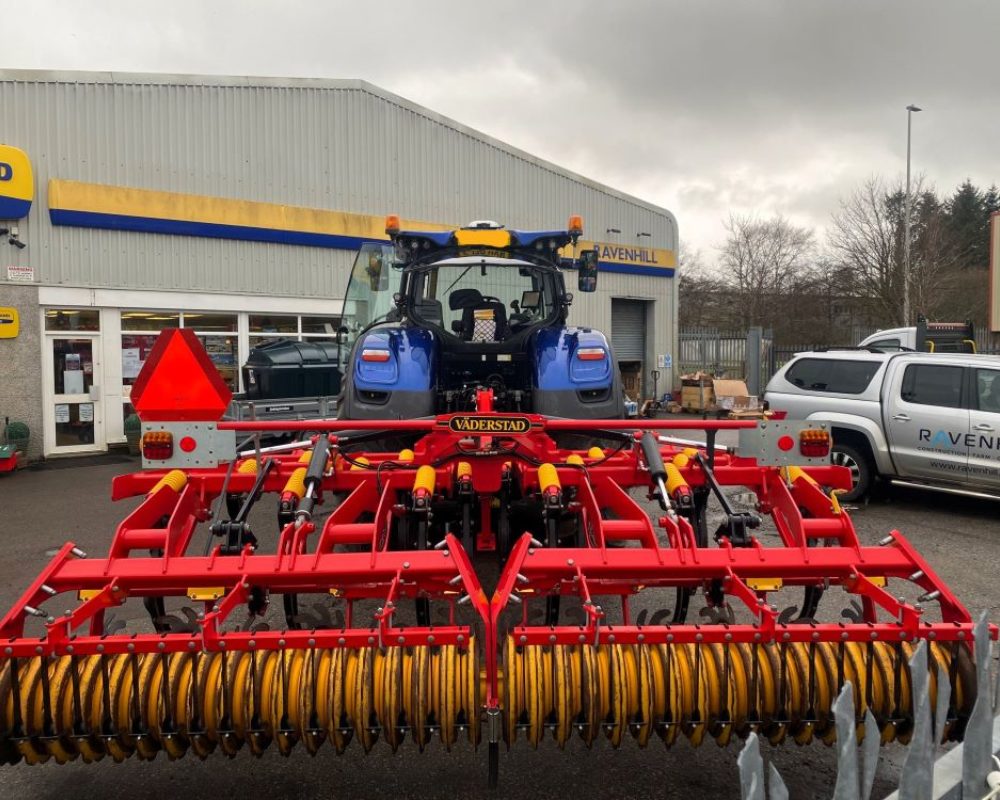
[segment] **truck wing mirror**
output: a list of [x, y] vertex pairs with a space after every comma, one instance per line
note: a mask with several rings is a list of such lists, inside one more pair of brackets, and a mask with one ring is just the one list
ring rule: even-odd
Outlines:
[[598, 263], [598, 253], [596, 249], [581, 251], [578, 261], [578, 288], [580, 292], [590, 293], [596, 291], [597, 285]]

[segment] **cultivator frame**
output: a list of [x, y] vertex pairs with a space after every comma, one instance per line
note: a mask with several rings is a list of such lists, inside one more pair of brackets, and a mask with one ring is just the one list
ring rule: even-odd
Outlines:
[[[829, 488], [849, 488], [848, 471], [822, 463], [830, 440], [824, 428], [803, 423], [647, 420], [568, 420], [495, 413], [484, 389], [475, 412], [418, 420], [269, 422], [145, 421], [151, 443], [201, 438], [217, 444], [232, 432], [311, 432], [301, 444], [217, 454], [215, 466], [152, 469], [114, 479], [113, 498], [145, 497], [116, 530], [107, 557], [90, 558], [67, 542], [0, 622], [0, 757], [12, 762], [111, 756], [232, 752], [243, 742], [258, 753], [273, 739], [283, 753], [300, 740], [313, 752], [325, 738], [341, 750], [353, 733], [368, 749], [380, 732], [395, 748], [408, 731], [422, 748], [436, 732], [450, 748], [460, 731], [489, 744], [491, 783], [496, 783], [499, 744], [523, 735], [534, 745], [550, 730], [560, 744], [575, 730], [589, 743], [604, 733], [617, 745], [628, 730], [644, 745], [653, 731], [669, 742], [682, 731], [694, 741], [762, 731], [773, 741], [835, 736], [829, 705], [845, 681], [856, 686], [858, 714], [873, 710], [885, 740], [906, 737], [909, 726], [908, 660], [916, 641], [930, 640], [933, 660], [954, 686], [947, 735], [959, 738], [975, 683], [967, 652], [974, 626], [967, 610], [899, 531], [865, 546]], [[269, 493], [278, 497], [280, 528], [275, 547], [264, 548], [246, 521], [250, 506]], [[344, 618], [329, 625], [297, 615], [297, 595], [327, 592], [343, 602]], [[156, 632], [117, 631], [108, 614], [130, 598], [144, 599]], [[839, 623], [812, 619], [823, 590], [839, 586], [859, 602]], [[252, 623], [278, 593], [286, 597], [286, 628], [232, 627], [244, 613]], [[656, 588], [677, 590], [673, 613], [633, 614], [636, 597]], [[747, 486], [757, 497], [756, 513], [734, 511], [720, 487]], [[724, 519], [710, 547], [703, 511], [714, 493], [723, 507]], [[366, 439], [414, 438], [413, 448], [396, 452], [360, 451]], [[182, 621], [165, 616], [161, 598], [182, 597], [201, 607]], [[776, 591], [804, 587], [802, 614], [772, 604]], [[707, 434], [704, 449], [675, 444], [665, 432], [698, 428]], [[753, 534], [757, 513], [772, 517], [780, 544], [768, 546]], [[500, 557], [499, 579], [489, 593], [477, 564], [492, 553]], [[558, 446], [566, 434], [603, 440], [605, 448], [573, 450]], [[661, 504], [655, 521], [628, 491], [640, 487]], [[721, 429], [741, 431], [741, 448], [718, 449], [714, 438]], [[570, 625], [559, 598], [576, 597], [584, 616]], [[917, 586], [916, 601], [888, 591], [889, 579]], [[700, 591], [706, 600], [698, 622], [687, 621], [689, 602]], [[447, 608], [446, 624], [431, 624], [430, 604]], [[79, 598], [62, 614], [46, 610], [73, 593]], [[510, 606], [521, 606], [520, 620], [505, 625], [502, 616]], [[373, 615], [358, 615], [358, 602], [377, 600]], [[31, 634], [25, 621], [42, 618], [45, 631]], [[939, 606], [939, 621], [924, 616], [927, 603]], [[314, 516], [324, 504], [334, 508], [322, 522]], [[464, 606], [475, 611], [473, 621], [460, 622]], [[412, 602], [417, 623], [401, 619]], [[543, 622], [531, 612], [544, 603]]]

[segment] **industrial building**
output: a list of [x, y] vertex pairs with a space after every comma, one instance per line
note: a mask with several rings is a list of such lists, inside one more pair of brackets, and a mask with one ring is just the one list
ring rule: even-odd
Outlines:
[[515, 229], [560, 228], [571, 212], [584, 215], [586, 244], [600, 251], [599, 291], [575, 296], [571, 320], [609, 332], [631, 394], [652, 394], [652, 370], [659, 370], [659, 391], [670, 388], [677, 337], [676, 221], [670, 212], [560, 168], [362, 81], [0, 70], [0, 254], [0, 416], [26, 422], [31, 430], [30, 457], [102, 451], [124, 441], [130, 388], [158, 332], [169, 327], [193, 328], [233, 391], [241, 389], [239, 367], [255, 343], [276, 337], [332, 339], [337, 331], [354, 251], [365, 241], [384, 239], [384, 216], [396, 212], [412, 225], [459, 227], [475, 219], [493, 219]]

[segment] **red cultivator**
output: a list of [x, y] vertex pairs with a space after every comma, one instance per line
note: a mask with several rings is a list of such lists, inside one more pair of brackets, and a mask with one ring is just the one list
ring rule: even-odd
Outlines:
[[[68, 542], [0, 622], [0, 758], [9, 762], [183, 755], [302, 745], [313, 751], [327, 741], [340, 751], [356, 738], [367, 750], [381, 737], [394, 748], [409, 736], [422, 748], [433, 740], [488, 742], [494, 782], [500, 741], [607, 737], [616, 746], [625, 737], [727, 741], [755, 730], [773, 740], [834, 740], [831, 701], [850, 680], [859, 714], [871, 709], [886, 741], [907, 738], [912, 723], [908, 659], [919, 640], [930, 640], [931, 659], [955, 687], [946, 735], [959, 738], [976, 686], [967, 651], [973, 627], [966, 609], [897, 531], [875, 546], [863, 546], [830, 489], [849, 486], [846, 469], [828, 466], [829, 435], [824, 428], [793, 422], [580, 421], [494, 413], [489, 391], [482, 391], [477, 413], [383, 422], [226, 423], [205, 421], [219, 409], [147, 409], [143, 430], [147, 471], [115, 479], [114, 498], [145, 496], [118, 528], [105, 558], [89, 558]], [[235, 431], [308, 430], [311, 439], [237, 455]], [[267, 536], [249, 517], [265, 496], [277, 498], [277, 536]], [[123, 630], [109, 612], [138, 597], [151, 619]], [[818, 622], [823, 593], [845, 595], [849, 609], [835, 622]], [[696, 426], [707, 433], [708, 446], [692, 446], [653, 433]], [[757, 497], [753, 511], [737, 511], [725, 487], [746, 487]], [[639, 488], [661, 507], [654, 520], [629, 492]], [[718, 430], [739, 430], [739, 448], [715, 447]], [[280, 594], [285, 618], [275, 625], [269, 603]], [[325, 596], [316, 613], [305, 610], [305, 594]], [[712, 497], [720, 510], [711, 532], [706, 509]], [[775, 601], [792, 593], [798, 606], [781, 611]], [[389, 437], [413, 446], [386, 453]], [[583, 439], [597, 443], [580, 450], [560, 446]], [[767, 522], [768, 544], [753, 532]], [[175, 597], [194, 605], [177, 613]]]

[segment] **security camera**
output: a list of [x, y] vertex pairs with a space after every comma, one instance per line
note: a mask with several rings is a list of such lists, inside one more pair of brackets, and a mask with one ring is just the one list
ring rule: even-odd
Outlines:
[[14, 246], [18, 249], [24, 249], [26, 246], [26, 244], [15, 237], [11, 235], [8, 239], [9, 244]]

